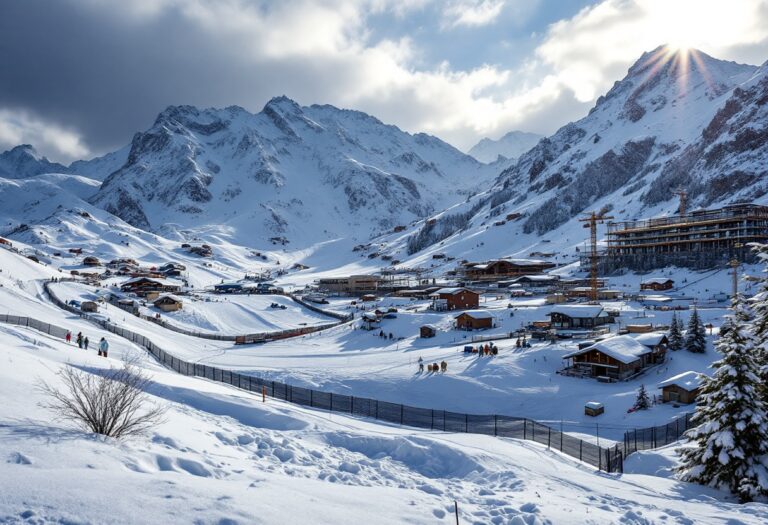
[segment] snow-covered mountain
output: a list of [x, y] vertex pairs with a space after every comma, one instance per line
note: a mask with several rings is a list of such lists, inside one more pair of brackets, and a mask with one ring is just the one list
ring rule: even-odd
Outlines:
[[524, 153], [531, 149], [543, 136], [533, 133], [518, 131], [510, 131], [497, 140], [486, 138], [482, 139], [468, 151], [468, 154], [481, 162], [488, 163], [496, 162], [501, 157], [514, 160], [518, 158]]
[[330, 238], [370, 235], [422, 217], [465, 199], [469, 194], [487, 186], [496, 174], [493, 170], [435, 137], [424, 134], [409, 134], [361, 112], [344, 110], [325, 105], [302, 107], [286, 97], [272, 99], [258, 115], [235, 106], [222, 109], [200, 109], [189, 106], [171, 106], [160, 114], [151, 128], [134, 136], [125, 164], [107, 178], [92, 202], [136, 226], [157, 231], [186, 230], [212, 225], [218, 234], [250, 243], [256, 239], [284, 236], [294, 247]]
[[68, 168], [58, 163], [51, 162], [45, 157], [39, 154], [32, 145], [24, 144], [15, 147], [10, 150], [0, 153], [0, 177], [12, 179], [29, 177], [45, 173], [69, 173]]
[[619, 220], [675, 213], [678, 205], [675, 189], [682, 188], [689, 192], [688, 208], [720, 206], [735, 201], [768, 202], [768, 64], [759, 67], [718, 60], [699, 51], [673, 52], [664, 46], [644, 54], [583, 119], [565, 125], [550, 137], [545, 138], [501, 174], [490, 189], [444, 212], [436, 223], [382, 239], [389, 253], [399, 259], [409, 254], [408, 265], [429, 264], [429, 254], [436, 250], [461, 258], [477, 259], [507, 255], [527, 256], [538, 251], [566, 253], [562, 258], [569, 261], [585, 237], [576, 217], [585, 211], [609, 212]]

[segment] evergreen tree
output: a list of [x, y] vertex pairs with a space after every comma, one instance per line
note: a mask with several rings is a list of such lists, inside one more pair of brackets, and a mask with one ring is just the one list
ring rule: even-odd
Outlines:
[[[756, 340], [756, 357], [760, 366], [760, 374], [761, 382], [760, 393], [764, 402], [768, 404], [768, 277], [762, 277], [758, 293], [751, 300], [754, 317], [752, 324], [754, 333]], [[754, 246], [754, 250], [763, 262], [768, 262], [768, 244], [760, 244]], [[766, 268], [765, 272], [768, 272], [768, 268]]]
[[722, 359], [712, 364], [713, 377], [702, 377], [698, 404], [691, 422], [697, 425], [686, 433], [686, 437], [697, 446], [677, 450], [681, 457], [681, 463], [676, 469], [680, 479], [729, 490], [743, 502], [751, 501], [759, 495], [768, 493], [768, 440], [763, 439], [768, 431], [768, 416], [765, 402], [756, 393], [759, 380], [757, 363], [754, 354], [755, 338], [749, 325], [750, 317], [746, 308], [737, 296], [734, 301], [734, 314], [726, 319], [727, 329], [724, 336], [719, 338], [716, 347], [717, 351], [722, 354]]
[[650, 408], [651, 404], [650, 399], [644, 386], [642, 383], [639, 389], [637, 397], [634, 407], [639, 410], [646, 410]]
[[689, 320], [688, 327], [685, 339], [685, 349], [694, 353], [704, 353], [706, 350], [706, 332], [697, 310], [695, 306]]
[[668, 335], [668, 346], [670, 350], [675, 351], [682, 350], [684, 343], [682, 321], [677, 315], [675, 311], [672, 318]]

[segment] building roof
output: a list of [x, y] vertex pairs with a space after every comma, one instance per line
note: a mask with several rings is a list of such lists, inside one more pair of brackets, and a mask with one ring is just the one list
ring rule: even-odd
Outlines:
[[590, 318], [605, 317], [609, 314], [599, 305], [561, 305], [553, 308], [548, 315], [551, 315], [557, 313], [573, 318]]
[[661, 277], [654, 277], [652, 278], [644, 279], [641, 284], [664, 284], [668, 282], [670, 282], [674, 283], [673, 279]]
[[545, 282], [549, 282], [559, 280], [559, 276], [546, 274], [544, 275], [524, 275], [516, 278], [510, 281], [514, 283], [523, 280], [538, 281]]
[[478, 293], [461, 287], [448, 287], [446, 288], [441, 288], [436, 291], [430, 295], [453, 295], [464, 292]]
[[170, 284], [169, 282], [164, 279], [158, 278], [153, 278], [142, 276], [138, 277], [135, 277], [128, 279], [121, 284], [121, 286], [147, 281], [152, 282], [156, 284], [166, 286]]
[[585, 407], [592, 409], [598, 409], [603, 408], [603, 404], [599, 402], [594, 401], [590, 401], [590, 402], [585, 403]]
[[631, 336], [637, 341], [647, 346], [656, 346], [662, 343], [663, 340], [668, 336], [663, 332], [649, 332], [647, 333], [635, 334]]
[[570, 358], [596, 350], [617, 360], [625, 364], [629, 364], [636, 361], [642, 356], [651, 352], [649, 348], [632, 337], [624, 335], [609, 338], [577, 351], [563, 356], [565, 358]]
[[691, 391], [701, 386], [701, 374], [693, 371], [687, 371], [669, 378], [658, 384], [659, 389], [666, 386], [677, 386], [686, 390]]
[[469, 310], [463, 312], [455, 317], [455, 319], [463, 315], [467, 315], [475, 319], [481, 319], [492, 318], [490, 319], [496, 318], [494, 314], [486, 310]]
[[162, 300], [170, 300], [175, 302], [182, 303], [182, 299], [177, 296], [172, 294], [166, 293], [167, 294], [162, 294], [156, 298], [153, 304], [160, 302]]

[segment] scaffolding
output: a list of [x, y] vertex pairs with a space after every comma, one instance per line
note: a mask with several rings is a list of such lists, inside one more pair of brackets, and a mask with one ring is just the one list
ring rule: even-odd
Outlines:
[[750, 262], [755, 259], [749, 243], [768, 243], [768, 207], [751, 204], [739, 204], [725, 207], [721, 209], [695, 211], [684, 216], [675, 216], [634, 221], [608, 222], [607, 249], [597, 256], [598, 266], [604, 271], [615, 271], [621, 269], [647, 270], [672, 265], [701, 269], [727, 264], [731, 260]]

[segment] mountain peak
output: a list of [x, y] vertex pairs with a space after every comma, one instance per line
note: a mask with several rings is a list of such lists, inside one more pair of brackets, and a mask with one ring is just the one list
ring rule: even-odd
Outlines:
[[24, 178], [41, 174], [54, 172], [67, 173], [67, 168], [60, 164], [51, 162], [44, 156], [38, 153], [34, 146], [27, 144], [21, 144], [5, 152], [0, 154], [0, 177], [17, 178]]
[[296, 113], [301, 111], [301, 106], [295, 101], [285, 95], [282, 95], [271, 98], [264, 107], [264, 110], [272, 110], [291, 113]]

